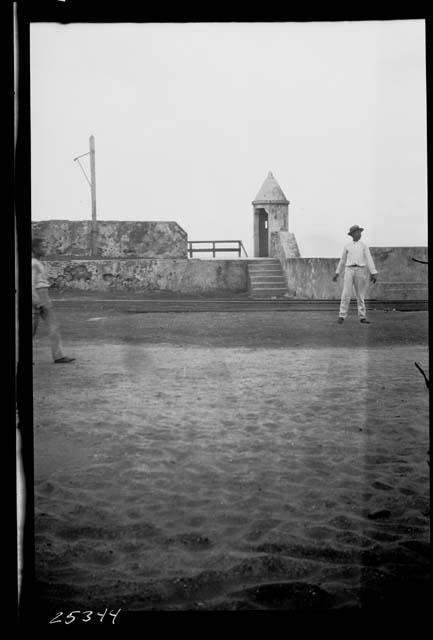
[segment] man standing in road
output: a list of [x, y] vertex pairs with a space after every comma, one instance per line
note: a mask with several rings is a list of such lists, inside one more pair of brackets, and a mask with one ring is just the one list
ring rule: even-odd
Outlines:
[[44, 241], [40, 238], [34, 238], [32, 241], [32, 284], [33, 338], [35, 335], [41, 317], [47, 324], [54, 363], [68, 363], [73, 362], [75, 358], [66, 357], [63, 353], [60, 335], [58, 330], [57, 323], [52, 307], [52, 303], [48, 294], [49, 283], [44, 266], [40, 259], [45, 254]]
[[358, 314], [361, 323], [366, 324], [370, 323], [366, 318], [366, 311], [364, 298], [368, 283], [368, 272], [370, 275], [370, 281], [375, 283], [377, 279], [377, 272], [368, 246], [364, 243], [360, 241], [361, 236], [364, 229], [355, 224], [349, 230], [348, 235], [352, 236], [352, 241], [346, 244], [344, 247], [342, 256], [337, 266], [333, 281], [336, 282], [342, 269], [345, 268], [344, 281], [339, 314], [338, 323], [342, 325], [347, 316], [353, 289], [356, 295]]

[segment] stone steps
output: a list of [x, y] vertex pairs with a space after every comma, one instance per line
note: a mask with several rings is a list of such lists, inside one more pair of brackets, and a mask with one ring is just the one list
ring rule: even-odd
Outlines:
[[250, 296], [255, 299], [266, 298], [276, 298], [287, 297], [288, 293], [286, 276], [283, 274], [279, 260], [270, 258], [262, 258], [248, 261], [248, 267], [250, 287]]

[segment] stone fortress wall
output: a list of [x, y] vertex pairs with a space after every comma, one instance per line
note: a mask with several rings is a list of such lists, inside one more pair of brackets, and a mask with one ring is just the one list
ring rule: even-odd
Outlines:
[[[90, 222], [45, 221], [32, 223], [32, 235], [43, 237], [47, 246], [46, 264], [49, 278], [54, 290], [73, 289], [95, 291], [158, 291], [206, 294], [219, 292], [248, 293], [248, 259], [199, 259], [187, 257], [187, 235], [177, 223], [99, 222], [100, 258], [92, 259], [90, 255]], [[428, 299], [428, 265], [413, 260], [428, 261], [428, 247], [371, 247], [371, 252], [379, 273], [378, 283], [368, 286], [367, 299]], [[331, 280], [339, 258], [315, 258], [287, 257], [291, 252], [280, 252], [279, 258], [288, 283], [288, 297], [294, 299], [340, 299], [343, 274], [337, 284]]]
[[136, 222], [97, 221], [97, 240], [98, 254], [96, 258], [91, 257], [91, 221], [52, 220], [32, 222], [32, 235], [43, 238], [46, 246], [45, 260], [49, 279], [54, 290], [61, 291], [65, 289], [95, 291], [112, 291], [157, 292], [164, 291], [168, 292], [191, 293], [246, 292], [248, 287], [248, 275], [247, 262], [240, 260], [188, 259], [188, 240], [186, 232], [175, 222], [142, 221]]
[[[412, 258], [426, 262], [428, 261], [428, 247], [369, 247], [378, 273], [378, 279], [376, 284], [370, 284], [366, 293], [366, 299], [375, 300], [428, 300], [428, 265], [416, 262]], [[337, 284], [331, 281], [340, 258], [288, 258], [283, 265], [287, 278], [289, 298], [298, 299], [340, 299], [344, 275], [344, 269]]]
[[[102, 290], [143, 292], [148, 291], [208, 294], [225, 292], [248, 293], [250, 284], [247, 259], [210, 259], [188, 258], [188, 235], [175, 221], [97, 221], [96, 254], [91, 256], [91, 221], [51, 220], [32, 222], [32, 235], [42, 237], [45, 241], [47, 251], [45, 258], [49, 278], [54, 289]], [[338, 283], [331, 282], [339, 258], [302, 258], [294, 234], [289, 232], [289, 201], [270, 171], [253, 203], [254, 259], [275, 258], [279, 260], [287, 286], [286, 298], [302, 300], [340, 299], [343, 281], [342, 273]], [[428, 300], [428, 264], [428, 247], [370, 247], [379, 275], [377, 283], [368, 287], [366, 298], [384, 300]]]
[[[187, 258], [187, 234], [175, 221], [97, 221], [97, 241], [98, 252], [96, 258]], [[52, 259], [91, 258], [91, 221], [50, 220], [32, 222], [32, 235], [44, 238], [47, 251], [46, 260]]]

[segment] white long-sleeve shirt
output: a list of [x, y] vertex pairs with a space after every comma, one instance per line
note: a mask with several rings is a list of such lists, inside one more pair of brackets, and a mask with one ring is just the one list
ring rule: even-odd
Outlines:
[[32, 257], [32, 288], [35, 289], [42, 288], [46, 288], [50, 287], [50, 283], [46, 274], [45, 268], [41, 261], [37, 259]]
[[363, 267], [367, 266], [371, 274], [377, 274], [377, 272], [368, 246], [359, 240], [355, 242], [353, 240], [344, 246], [343, 253], [336, 269], [336, 273], [339, 274], [344, 267], [355, 266]]

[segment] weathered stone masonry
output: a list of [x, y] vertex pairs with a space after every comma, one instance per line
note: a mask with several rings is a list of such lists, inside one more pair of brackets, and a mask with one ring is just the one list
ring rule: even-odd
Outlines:
[[[188, 258], [187, 252], [188, 242], [187, 234], [175, 221], [98, 221], [97, 234], [98, 258]], [[32, 235], [44, 238], [47, 251], [46, 259], [90, 258], [91, 254], [90, 240], [91, 236], [91, 221], [50, 220], [32, 223]]]
[[[370, 299], [389, 300], [420, 299], [424, 300], [428, 299], [428, 265], [415, 262], [412, 258], [428, 262], [428, 247], [370, 247], [371, 253], [379, 274], [377, 283], [368, 287], [366, 297]], [[344, 270], [341, 274], [338, 283], [333, 283], [332, 280], [339, 258], [289, 258], [281, 263], [287, 278], [289, 297], [299, 299], [340, 299], [343, 284]]]
[[70, 289], [96, 291], [115, 291], [154, 292], [159, 291], [202, 294], [228, 291], [233, 292], [246, 292], [248, 284], [247, 262], [239, 260], [164, 259], [128, 259], [88, 260], [52, 260], [46, 261], [48, 276], [53, 289], [59, 291]]
[[[32, 223], [32, 235], [44, 238], [47, 249], [46, 260], [48, 275], [54, 289], [104, 290], [121, 291], [166, 291], [184, 293], [245, 292], [249, 291], [248, 262], [242, 260], [188, 259], [188, 235], [176, 222], [144, 221], [98, 221], [98, 259], [91, 259], [90, 235], [91, 221], [50, 220]], [[264, 246], [266, 255], [278, 259], [287, 280], [287, 296], [293, 299], [340, 299], [343, 281], [342, 273], [338, 283], [331, 282], [339, 258], [301, 258], [295, 236], [288, 231], [288, 201], [272, 174], [269, 174], [254, 203], [255, 255]], [[368, 288], [366, 298], [371, 299], [428, 299], [428, 266], [413, 260], [428, 261], [428, 247], [370, 247], [379, 275], [378, 282]], [[266, 228], [259, 226], [266, 220]]]
[[241, 261], [188, 259], [188, 238], [186, 232], [175, 222], [144, 221], [140, 222], [98, 221], [98, 259], [90, 258], [90, 221], [51, 220], [32, 223], [32, 235], [44, 238], [47, 251], [45, 260], [50, 281], [54, 290], [75, 289], [81, 290], [142, 291], [166, 291], [183, 293], [246, 292], [248, 285], [247, 263]]

